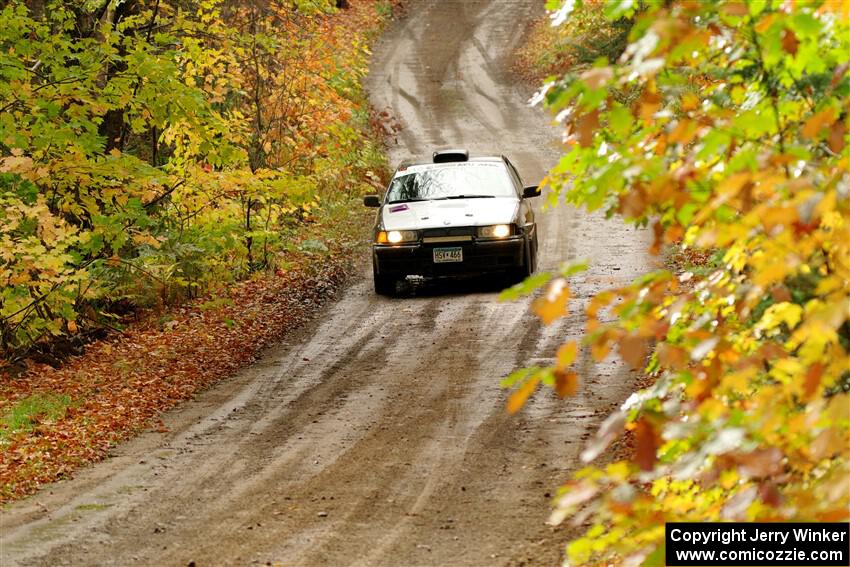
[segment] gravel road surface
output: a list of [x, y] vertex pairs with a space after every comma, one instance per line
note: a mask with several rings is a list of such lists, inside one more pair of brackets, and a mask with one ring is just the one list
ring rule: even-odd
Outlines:
[[[288, 567], [557, 565], [563, 536], [545, 525], [551, 493], [577, 465], [582, 445], [604, 416], [627, 396], [634, 378], [614, 361], [595, 364], [585, 355], [580, 362], [584, 380], [577, 396], [561, 402], [544, 390], [517, 416], [507, 416], [498, 380], [519, 366], [551, 362], [560, 342], [580, 336], [583, 323], [579, 307], [592, 293], [612, 283], [629, 280], [646, 268], [645, 234], [563, 206], [540, 212], [540, 269], [550, 269], [569, 259], [590, 258], [594, 268], [573, 280], [574, 314], [553, 327], [541, 327], [525, 302], [499, 303], [495, 286], [487, 282], [413, 287], [398, 298], [379, 298], [372, 292], [370, 266], [313, 323], [291, 334], [256, 364], [166, 416], [167, 433], [148, 432], [117, 448], [112, 457], [1, 511], [0, 566], [110, 565], [195, 566], [278, 564]], [[509, 74], [510, 58], [529, 22], [542, 13], [542, 0], [413, 0], [406, 16], [392, 25], [375, 49], [368, 86], [375, 108], [389, 111], [403, 127], [390, 143], [392, 161], [428, 154], [435, 146], [466, 147], [473, 153], [504, 153], [512, 159], [528, 184], [538, 182], [559, 156], [557, 134], [542, 111], [526, 106], [532, 91]]]

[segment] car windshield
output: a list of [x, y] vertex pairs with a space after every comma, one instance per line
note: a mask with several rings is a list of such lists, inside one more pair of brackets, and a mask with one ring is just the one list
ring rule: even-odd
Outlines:
[[391, 182], [387, 199], [388, 203], [409, 201], [447, 199], [500, 197], [516, 197], [516, 193], [504, 165], [499, 162], [469, 163], [461, 163], [421, 166], [412, 166], [408, 173], [396, 176]]

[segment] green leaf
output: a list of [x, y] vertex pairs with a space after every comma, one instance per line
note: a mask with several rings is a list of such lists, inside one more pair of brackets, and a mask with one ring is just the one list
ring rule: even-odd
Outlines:
[[589, 266], [588, 260], [582, 260], [562, 265], [559, 271], [560, 275], [565, 278], [569, 277], [576, 274], [583, 272], [587, 270]]
[[502, 291], [499, 296], [499, 301], [512, 301], [532, 293], [547, 283], [552, 277], [552, 273], [548, 272], [540, 272], [527, 277], [524, 281]]

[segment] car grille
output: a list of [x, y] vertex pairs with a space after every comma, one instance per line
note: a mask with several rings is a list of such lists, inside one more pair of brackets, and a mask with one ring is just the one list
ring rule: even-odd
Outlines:
[[423, 238], [436, 237], [467, 236], [475, 236], [475, 227], [448, 227], [446, 228], [440, 228], [426, 229], [422, 231]]

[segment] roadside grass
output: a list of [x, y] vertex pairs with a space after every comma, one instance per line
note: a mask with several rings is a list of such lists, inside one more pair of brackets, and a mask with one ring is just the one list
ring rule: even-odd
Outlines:
[[527, 40], [516, 53], [514, 68], [524, 79], [538, 82], [548, 76], [559, 76], [587, 68], [600, 58], [604, 57], [609, 61], [614, 61], [621, 55], [627, 44], [627, 39], [631, 24], [630, 20], [609, 21], [604, 15], [605, 0], [585, 0], [583, 8], [575, 12], [565, 24], [553, 28], [548, 17], [542, 19], [532, 26]]
[[76, 507], [76, 510], [81, 511], [99, 511], [107, 509], [113, 505], [109, 504], [84, 504]]
[[390, 2], [385, 0], [377, 3], [375, 7], [377, 14], [383, 19], [387, 19], [392, 16], [393, 12], [393, 4]]
[[21, 399], [4, 412], [0, 421], [0, 445], [7, 443], [11, 437], [24, 432], [31, 432], [40, 422], [49, 421], [56, 421], [63, 418], [71, 404], [71, 397], [63, 394], [41, 393], [35, 393]]

